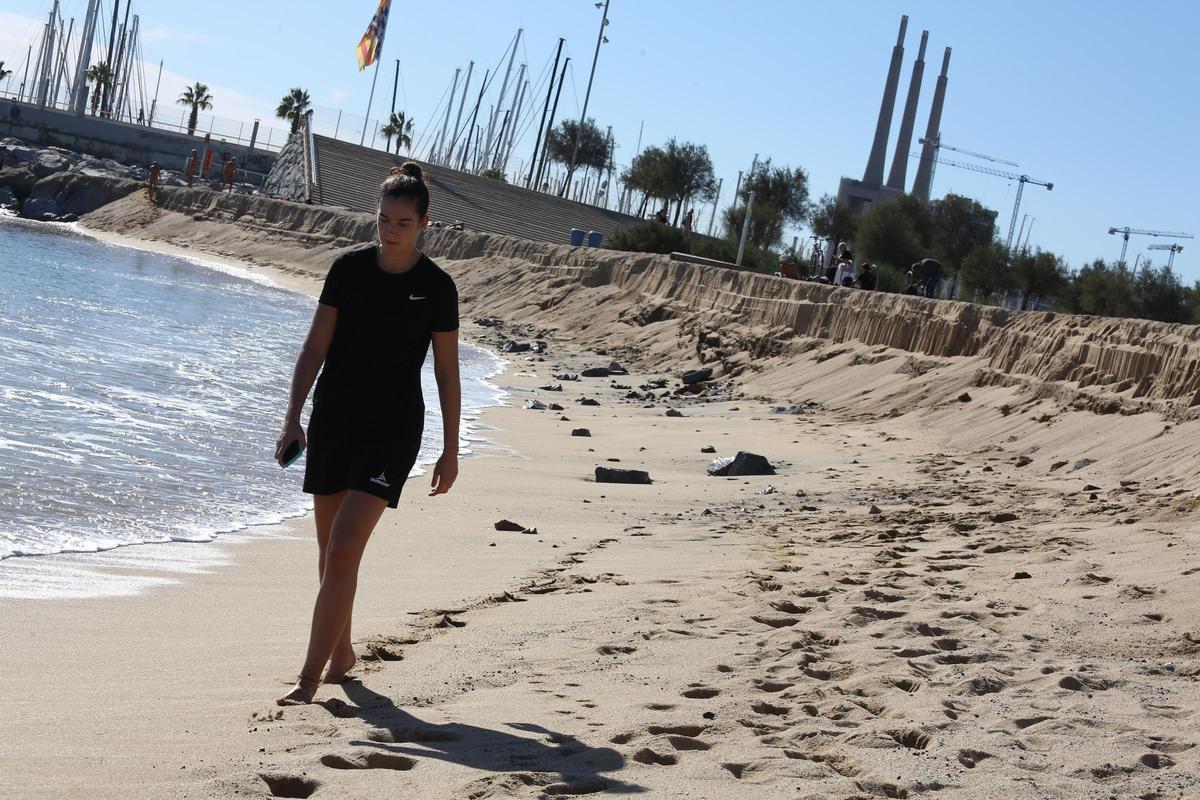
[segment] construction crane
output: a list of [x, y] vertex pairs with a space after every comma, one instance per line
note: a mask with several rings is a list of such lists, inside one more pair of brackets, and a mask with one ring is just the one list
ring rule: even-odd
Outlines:
[[1175, 254], [1183, 250], [1183, 246], [1175, 243], [1169, 244], [1155, 244], [1149, 245], [1148, 249], [1157, 250], [1167, 250], [1170, 252], [1168, 264], [1168, 270], [1173, 269], [1173, 262]]
[[[1045, 187], [1048, 191], [1052, 191], [1054, 184], [1024, 175], [1020, 175], [980, 165], [946, 159], [935, 159], [935, 163], [939, 163], [964, 169], [1005, 178], [1011, 180], [1017, 180], [1019, 184], [1007, 238], [1006, 250], [1011, 256], [1012, 242], [1016, 228], [1016, 223], [1025, 184], [1029, 183]], [[920, 158], [919, 154], [913, 153], [911, 157]]]
[[1144, 235], [1158, 237], [1182, 239], [1191, 239], [1195, 237], [1192, 234], [1175, 232], [1141, 229], [1135, 229], [1127, 227], [1110, 227], [1107, 232], [1111, 235], [1121, 233], [1123, 238], [1123, 242], [1120, 263], [1124, 264], [1126, 259], [1127, 246], [1131, 235]]
[[933, 139], [920, 138], [918, 143], [931, 145], [933, 149], [930, 173], [930, 188], [932, 188], [940, 151], [943, 148], [969, 156], [1013, 167], [1019, 167], [1017, 163], [1010, 161], [996, 158], [942, 142], [940, 135]]

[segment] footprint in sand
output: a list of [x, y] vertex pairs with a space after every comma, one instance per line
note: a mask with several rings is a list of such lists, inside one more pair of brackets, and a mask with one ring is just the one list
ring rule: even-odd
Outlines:
[[652, 725], [648, 727], [647, 732], [652, 735], [672, 735], [693, 738], [697, 737], [707, 729], [707, 726], [699, 725], [688, 725], [672, 725], [668, 726]]
[[1119, 684], [1117, 681], [1112, 681], [1104, 679], [1089, 677], [1067, 676], [1058, 681], [1058, 686], [1062, 688], [1074, 691], [1105, 691]]
[[385, 769], [406, 771], [412, 769], [418, 762], [414, 760], [397, 754], [375, 751], [347, 756], [335, 754], [330, 754], [320, 757], [320, 763], [325, 766], [336, 769]]
[[259, 777], [266, 783], [273, 797], [294, 798], [308, 798], [322, 785], [317, 781], [306, 777], [275, 773], [259, 773]]
[[786, 716], [790, 711], [790, 707], [783, 706], [779, 706], [764, 702], [751, 705], [751, 710], [759, 714], [775, 716]]
[[661, 754], [647, 747], [639, 750], [633, 755], [633, 760], [643, 764], [668, 766], [678, 764], [678, 757], [671, 754]]

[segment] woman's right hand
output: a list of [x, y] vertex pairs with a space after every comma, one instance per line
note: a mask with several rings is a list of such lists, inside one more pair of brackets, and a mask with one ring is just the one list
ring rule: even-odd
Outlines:
[[277, 463], [282, 464], [283, 460], [283, 455], [288, 446], [294, 441], [298, 439], [302, 448], [307, 450], [307, 443], [305, 433], [299, 421], [287, 420], [276, 442], [275, 455], [275, 459]]

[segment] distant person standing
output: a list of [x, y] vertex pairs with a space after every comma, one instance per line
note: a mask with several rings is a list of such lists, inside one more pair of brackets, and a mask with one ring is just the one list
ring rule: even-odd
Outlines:
[[658, 211], [653, 215], [653, 219], [658, 222], [664, 225], [668, 223], [667, 208], [664, 206]]
[[230, 157], [225, 163], [222, 179], [222, 189], [228, 186], [228, 191], [232, 192], [238, 165], [235, 157]]
[[839, 253], [835, 273], [831, 282], [837, 286], [847, 286], [852, 285], [855, 275], [855, 271], [853, 254], [847, 246], [842, 243], [839, 247]]
[[919, 276], [921, 287], [921, 294], [928, 298], [935, 298], [942, 278], [942, 265], [936, 260], [929, 258], [925, 258], [913, 265], [912, 271], [915, 276]]
[[689, 209], [685, 215], [682, 225], [682, 229], [685, 237], [690, 237], [693, 231], [694, 209]]
[[190, 189], [193, 185], [197, 171], [199, 160], [198, 151], [193, 149], [186, 165], [186, 171], [187, 185]]
[[157, 162], [153, 162], [149, 165], [148, 172], [148, 195], [149, 199], [152, 204], [156, 201], [157, 192], [160, 180], [161, 171]]
[[859, 288], [870, 291], [876, 289], [877, 285], [877, 275], [873, 264], [868, 263], [864, 263], [855, 281]]
[[214, 151], [210, 148], [205, 148], [205, 151], [202, 165], [200, 173], [202, 179], [206, 179], [214, 159]]

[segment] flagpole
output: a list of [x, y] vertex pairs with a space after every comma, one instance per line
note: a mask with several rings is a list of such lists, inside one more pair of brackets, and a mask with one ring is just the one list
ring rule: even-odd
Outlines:
[[363, 146], [365, 139], [365, 132], [370, 123], [369, 118], [378, 72], [380, 61], [381, 52], [376, 54], [375, 65], [376, 68], [374, 72], [371, 90], [367, 109], [366, 118], [363, 128], [362, 135], [360, 139], [360, 146]]

